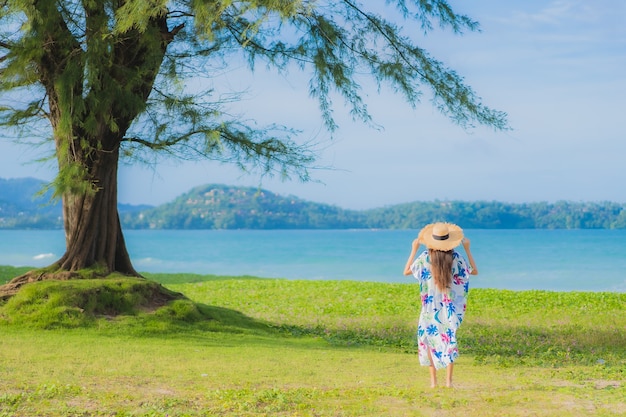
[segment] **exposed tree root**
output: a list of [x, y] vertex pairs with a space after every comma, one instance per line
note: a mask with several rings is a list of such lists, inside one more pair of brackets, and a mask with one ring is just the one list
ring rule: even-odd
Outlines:
[[18, 292], [22, 286], [29, 283], [47, 280], [65, 280], [76, 279], [82, 276], [82, 275], [76, 272], [64, 271], [58, 271], [52, 272], [40, 269], [38, 270], [33, 270], [15, 278], [6, 284], [0, 286], [0, 300], [7, 300]]
[[[14, 278], [6, 284], [0, 286], [0, 301], [5, 301], [17, 294], [22, 287], [27, 284], [37, 282], [48, 280], [66, 281], [76, 279], [90, 279], [105, 278], [109, 276], [95, 269], [93, 270], [70, 271], [60, 270], [52, 270], [48, 269], [39, 269], [30, 271], [20, 276]], [[168, 290], [166, 288], [159, 285], [160, 290], [158, 295], [156, 291], [153, 295], [154, 299], [156, 305], [163, 305], [172, 300], [183, 297], [182, 295]], [[141, 279], [141, 277], [136, 278]]]

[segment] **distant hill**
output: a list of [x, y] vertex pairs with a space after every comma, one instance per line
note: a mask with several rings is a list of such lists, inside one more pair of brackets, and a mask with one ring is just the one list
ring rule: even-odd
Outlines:
[[[514, 204], [491, 201], [443, 201], [415, 202], [359, 211], [343, 209], [337, 206], [306, 201], [294, 196], [282, 196], [263, 189], [210, 184], [194, 188], [168, 203], [155, 207], [144, 205], [118, 205], [122, 224], [125, 229], [346, 229], [351, 228], [414, 229], [432, 221], [447, 221], [457, 223], [465, 228], [500, 229], [538, 228], [547, 229], [626, 229], [626, 205], [609, 202], [580, 202], [532, 203]], [[61, 205], [57, 202], [51, 204], [49, 196], [33, 197], [44, 185], [43, 181], [30, 178], [0, 180], [0, 229], [62, 228]]]
[[609, 202], [573, 202], [561, 201], [554, 203], [543, 202], [514, 204], [491, 201], [436, 201], [432, 202], [415, 202], [374, 209], [363, 212], [370, 228], [389, 228], [398, 229], [415, 228], [434, 221], [446, 221], [458, 224], [467, 229], [612, 229], [626, 229], [626, 205]]
[[[61, 202], [51, 200], [51, 191], [41, 194], [47, 182], [33, 178], [6, 179], [0, 178], [0, 229], [58, 229], [63, 227], [62, 210]], [[153, 208], [148, 205], [136, 205], [120, 204], [118, 207], [120, 214], [137, 212]]]
[[569, 202], [513, 204], [483, 201], [472, 202], [452, 201], [415, 202], [361, 211], [347, 210], [335, 206], [310, 202], [291, 196], [281, 196], [268, 191], [255, 188], [235, 187], [214, 184], [197, 187], [182, 195], [172, 202], [144, 211], [123, 216], [122, 221], [125, 228], [180, 229], [329, 229], [364, 228], [399, 229], [418, 228], [427, 223], [437, 221], [447, 221], [461, 224], [464, 228], [501, 229], [539, 228], [546, 229], [594, 229], [626, 228], [626, 205], [608, 202], [598, 203]]
[[0, 179], [0, 204], [4, 205], [7, 204], [19, 208], [26, 209], [30, 209], [35, 205], [45, 203], [49, 198], [49, 193], [48, 195], [36, 197], [35, 195], [42, 191], [45, 182], [34, 178]]
[[43, 190], [45, 182], [32, 178], [4, 179], [0, 178], [0, 228], [6, 228], [27, 229], [31, 228], [44, 229], [62, 228], [61, 206], [59, 202], [51, 202], [49, 193], [42, 195], [36, 195]]
[[309, 202], [293, 196], [281, 196], [268, 191], [252, 187], [233, 187], [222, 185], [213, 184], [196, 187], [171, 202], [139, 213], [123, 215], [122, 224], [127, 228], [188, 229], [328, 229], [362, 228], [365, 223], [363, 216], [360, 212], [342, 209], [331, 205]]

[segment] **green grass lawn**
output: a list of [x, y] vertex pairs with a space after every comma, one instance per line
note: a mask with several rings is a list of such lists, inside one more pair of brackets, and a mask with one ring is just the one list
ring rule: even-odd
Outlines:
[[[467, 314], [458, 336], [461, 355], [455, 368], [455, 389], [430, 389], [427, 368], [418, 366], [414, 336], [419, 307], [417, 285], [343, 281], [306, 281], [206, 276], [187, 274], [147, 274], [149, 278], [189, 297], [152, 312], [130, 310], [120, 315], [106, 314], [82, 299], [83, 306], [73, 296], [61, 301], [52, 286], [67, 283], [38, 283], [0, 307], [0, 416], [500, 416], [617, 416], [626, 414], [626, 294], [528, 291], [520, 292], [472, 289]], [[111, 295], [102, 289], [86, 291], [82, 286], [79, 291], [99, 294], [112, 307]], [[0, 283], [15, 273], [15, 269], [1, 267]], [[81, 285], [102, 288], [100, 283], [87, 280]], [[111, 282], [113, 287], [126, 285], [123, 279]], [[40, 290], [51, 296], [44, 303]]]

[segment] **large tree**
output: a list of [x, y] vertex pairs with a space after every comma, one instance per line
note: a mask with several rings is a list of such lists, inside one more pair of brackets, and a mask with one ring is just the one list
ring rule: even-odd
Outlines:
[[485, 125], [498, 129], [507, 129], [506, 114], [487, 107], [461, 77], [417, 45], [418, 39], [437, 25], [457, 33], [478, 30], [478, 23], [467, 16], [455, 13], [446, 0], [405, 0], [369, 1], [341, 0], [0, 0], [0, 126], [15, 129], [21, 137], [31, 138], [36, 134], [53, 143], [59, 172], [52, 184], [57, 196], [62, 198], [67, 250], [52, 268], [63, 273], [92, 268], [105, 275], [114, 271], [137, 276], [125, 246], [117, 209], [117, 174], [120, 157], [143, 158], [146, 151], [189, 157], [210, 158], [305, 179], [316, 155], [298, 138], [297, 132], [279, 125], [256, 128], [255, 124], [229, 115], [219, 100], [211, 101], [211, 92], [186, 87], [185, 81], [197, 77], [212, 77], [231, 61], [245, 59], [251, 71], [260, 63], [278, 71], [301, 71], [309, 76], [308, 93], [319, 100], [321, 116], [330, 132], [337, 128], [332, 115], [332, 97], [343, 97], [354, 117], [368, 123], [370, 117], [357, 79], [367, 73], [377, 87], [387, 87], [404, 96], [409, 106], [418, 104], [425, 89], [435, 107], [460, 126]]

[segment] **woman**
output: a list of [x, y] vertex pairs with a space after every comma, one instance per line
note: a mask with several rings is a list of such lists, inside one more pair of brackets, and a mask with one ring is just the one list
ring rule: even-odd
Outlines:
[[[418, 326], [418, 348], [420, 365], [429, 366], [431, 385], [434, 389], [437, 384], [436, 369], [447, 368], [446, 387], [452, 387], [453, 363], [458, 356], [456, 332], [464, 317], [469, 285], [469, 275], [477, 275], [478, 271], [470, 250], [470, 240], [464, 237], [462, 229], [458, 226], [450, 223], [434, 223], [424, 227], [412, 244], [412, 249], [404, 270], [405, 275], [412, 275], [419, 281], [422, 305]], [[459, 244], [463, 245], [469, 261], [469, 266], [464, 258], [454, 250]], [[424, 244], [428, 250], [423, 252], [415, 259], [420, 244]]]

